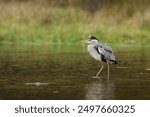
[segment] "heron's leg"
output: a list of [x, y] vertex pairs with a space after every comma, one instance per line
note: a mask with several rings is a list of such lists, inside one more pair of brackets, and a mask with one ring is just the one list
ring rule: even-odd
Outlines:
[[101, 62], [101, 68], [100, 69], [96, 75], [97, 78], [98, 76], [101, 72], [103, 69], [103, 64]]
[[109, 62], [107, 62], [108, 70], [108, 82], [109, 80]]

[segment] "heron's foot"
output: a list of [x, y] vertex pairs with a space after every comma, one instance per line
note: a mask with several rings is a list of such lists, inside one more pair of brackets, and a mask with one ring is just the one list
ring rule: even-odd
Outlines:
[[100, 76], [94, 76], [91, 78], [100, 79]]

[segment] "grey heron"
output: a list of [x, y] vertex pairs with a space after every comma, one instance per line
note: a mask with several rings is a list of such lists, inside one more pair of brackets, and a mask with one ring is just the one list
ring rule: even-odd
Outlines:
[[101, 67], [97, 74], [92, 78], [99, 78], [98, 76], [101, 72], [103, 69], [103, 63], [101, 62], [106, 62], [108, 67], [108, 81], [109, 79], [109, 63], [115, 64], [119, 64], [118, 63], [116, 59], [115, 53], [113, 52], [112, 48], [105, 44], [101, 43], [99, 43], [96, 37], [91, 35], [90, 35], [86, 41], [85, 39], [85, 43], [88, 44], [87, 49], [88, 53], [95, 59], [99, 61], [100, 61], [101, 65]]

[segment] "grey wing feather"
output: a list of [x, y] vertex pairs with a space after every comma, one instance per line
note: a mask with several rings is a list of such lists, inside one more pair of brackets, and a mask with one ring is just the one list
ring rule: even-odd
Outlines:
[[104, 44], [100, 43], [97, 45], [97, 46], [99, 53], [102, 53], [100, 54], [104, 55], [105, 59], [111, 61], [116, 61], [115, 53], [113, 52], [112, 48]]

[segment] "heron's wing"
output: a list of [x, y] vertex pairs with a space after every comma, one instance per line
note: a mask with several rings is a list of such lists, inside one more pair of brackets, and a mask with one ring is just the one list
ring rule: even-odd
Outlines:
[[110, 47], [106, 45], [102, 45], [102, 47], [104, 50], [104, 51], [109, 53], [110, 54], [114, 53], [111, 47]]
[[100, 43], [97, 45], [97, 48], [99, 49], [97, 49], [99, 53], [103, 55], [104, 56], [106, 60], [112, 61], [116, 61], [115, 54], [112, 49], [112, 48], [104, 44]]

